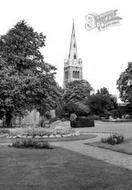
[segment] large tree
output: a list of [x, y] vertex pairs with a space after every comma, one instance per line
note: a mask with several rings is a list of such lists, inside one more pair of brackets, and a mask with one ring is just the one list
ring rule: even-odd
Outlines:
[[84, 80], [76, 80], [72, 82], [71, 82], [66, 85], [66, 87], [64, 91], [63, 99], [65, 103], [69, 103], [70, 101], [75, 102], [84, 102], [88, 97], [93, 89], [88, 81]]
[[49, 64], [45, 63], [44, 58], [41, 52], [41, 48], [45, 47], [45, 37], [42, 33], [38, 33], [33, 30], [33, 28], [28, 25], [23, 21], [20, 21], [11, 29], [7, 32], [7, 34], [0, 37], [0, 114], [1, 118], [4, 115], [6, 119], [6, 124], [9, 128], [11, 125], [11, 120], [14, 115], [23, 115], [26, 110], [31, 110], [35, 108], [39, 111], [42, 116], [47, 110], [55, 107], [58, 99], [61, 95], [59, 88], [55, 81], [54, 77], [56, 68]]
[[132, 63], [129, 63], [128, 66], [125, 71], [121, 73], [118, 80], [117, 81], [117, 87], [120, 93], [120, 96], [121, 100], [127, 103], [130, 103], [132, 106]]
[[117, 101], [116, 97], [109, 93], [108, 89], [104, 87], [99, 90], [96, 91], [98, 92], [90, 96], [89, 97], [87, 101], [87, 103], [89, 106], [92, 114], [98, 115], [101, 116], [101, 115], [106, 116], [110, 114], [112, 110], [116, 109], [117, 107]]
[[69, 114], [74, 112], [75, 113], [78, 115], [88, 115], [90, 111], [88, 106], [84, 104], [86, 103], [86, 101], [90, 94], [93, 89], [89, 83], [88, 81], [84, 80], [76, 80], [67, 84], [65, 89], [64, 90], [63, 97], [62, 99], [64, 103], [63, 107], [63, 111], [68, 113]]

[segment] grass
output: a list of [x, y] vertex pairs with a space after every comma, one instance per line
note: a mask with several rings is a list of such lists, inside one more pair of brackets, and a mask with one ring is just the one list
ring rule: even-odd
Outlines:
[[107, 143], [103, 143], [99, 141], [97, 142], [90, 143], [86, 143], [86, 144], [101, 148], [109, 149], [113, 151], [124, 153], [130, 155], [132, 155], [132, 139], [128, 139], [126, 140], [122, 143], [121, 144], [111, 145]]
[[29, 149], [21, 149], [11, 148], [4, 146], [0, 146], [0, 169], [1, 167], [0, 176], [0, 189], [13, 190], [60, 190], [105, 190], [126, 190], [131, 189], [132, 185], [132, 171], [114, 166], [98, 160], [68, 150], [57, 148], [51, 150]]

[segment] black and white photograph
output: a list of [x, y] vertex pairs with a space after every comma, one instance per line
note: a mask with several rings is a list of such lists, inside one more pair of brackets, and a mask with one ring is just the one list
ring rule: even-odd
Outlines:
[[131, 46], [132, 36], [132, 4], [130, 0], [123, 1], [115, 0], [45, 0], [0, 0], [0, 113], [0, 190], [132, 190], [132, 50]]

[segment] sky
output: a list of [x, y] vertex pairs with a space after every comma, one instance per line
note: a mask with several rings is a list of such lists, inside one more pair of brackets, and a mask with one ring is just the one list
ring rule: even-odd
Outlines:
[[[62, 86], [63, 82], [63, 77], [64, 61], [68, 56], [70, 44], [70, 40], [72, 28], [73, 18], [75, 22], [75, 27], [78, 55], [83, 61], [83, 78], [87, 80], [91, 85], [95, 91], [100, 88], [106, 86], [111, 94], [119, 96], [119, 93], [116, 87], [116, 82], [122, 72], [127, 68], [128, 62], [132, 62], [132, 50], [131, 46], [132, 42], [132, 11], [131, 0], [53, 0], [0, 0], [1, 9], [0, 14], [0, 35], [6, 34], [7, 31], [11, 28], [19, 21], [24, 19], [27, 23], [33, 27], [35, 31], [39, 32], [43, 32], [44, 35], [46, 35], [46, 45], [42, 51], [45, 57], [45, 61], [57, 67], [57, 71], [56, 78], [57, 82]], [[106, 30], [99, 32], [97, 28], [88, 32], [85, 27], [86, 20], [85, 19], [86, 15], [93, 13], [100, 14], [114, 9], [118, 9], [118, 16], [123, 18], [118, 26], [110, 27]]]

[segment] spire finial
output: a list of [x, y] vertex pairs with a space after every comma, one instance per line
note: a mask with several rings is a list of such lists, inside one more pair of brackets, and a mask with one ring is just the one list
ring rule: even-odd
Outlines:
[[73, 31], [75, 27], [74, 28], [75, 23], [75, 19], [73, 17], [73, 30], [71, 31]]
[[75, 20], [73, 17], [73, 25], [75, 21]]

